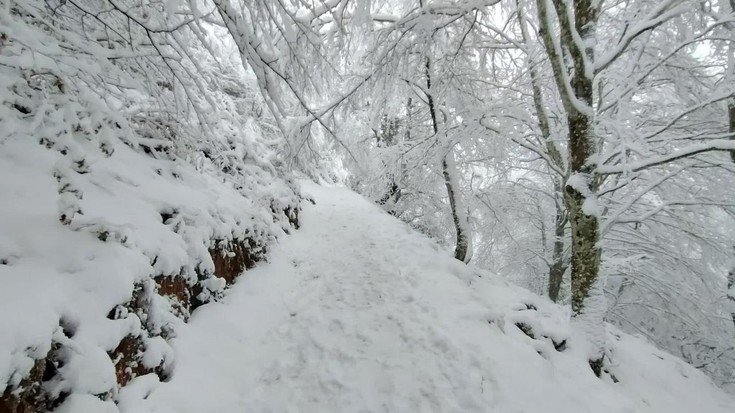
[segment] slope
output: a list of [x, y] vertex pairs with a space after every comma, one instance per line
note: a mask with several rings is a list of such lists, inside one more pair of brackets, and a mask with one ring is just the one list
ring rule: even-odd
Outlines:
[[[134, 376], [154, 373], [164, 379], [175, 359], [167, 340], [197, 306], [220, 297], [225, 285], [264, 256], [271, 242], [298, 224], [299, 191], [276, 159], [286, 142], [270, 126], [271, 119], [259, 113], [256, 80], [220, 61], [211, 67], [199, 52], [203, 37], [188, 30], [175, 33], [179, 43], [186, 42], [187, 58], [171, 60], [138, 48], [141, 27], [131, 29], [130, 16], [100, 1], [54, 2], [28, 0], [4, 2], [0, 10], [0, 413], [51, 412], [61, 404], [90, 403], [115, 409], [118, 391]], [[167, 21], [168, 11], [141, 3], [151, 13], [149, 23]], [[169, 51], [168, 33], [144, 38]]]
[[614, 332], [610, 333], [610, 368], [602, 379], [595, 378], [584, 360], [581, 341], [573, 336], [563, 311], [547, 301], [452, 260], [432, 243], [347, 189], [304, 186], [315, 197], [316, 205], [304, 208], [302, 229], [283, 239], [271, 254], [271, 263], [250, 271], [234, 285], [221, 303], [201, 307], [173, 341], [177, 359], [171, 382], [159, 384], [150, 376], [139, 377], [119, 395], [121, 412], [283, 412], [472, 411], [529, 412], [533, 411], [596, 412], [730, 412], [734, 401], [716, 388], [709, 379], [681, 361], [633, 337]]

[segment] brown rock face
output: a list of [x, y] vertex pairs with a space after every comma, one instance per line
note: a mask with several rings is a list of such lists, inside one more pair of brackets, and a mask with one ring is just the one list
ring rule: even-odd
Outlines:
[[[165, 379], [162, 365], [154, 368], [146, 368], [141, 361], [145, 349], [144, 338], [154, 336], [145, 323], [142, 330], [138, 336], [129, 335], [123, 338], [113, 350], [108, 352], [111, 362], [114, 366], [118, 386], [123, 387], [136, 377], [154, 372], [161, 380]], [[135, 286], [131, 299], [125, 304], [116, 306], [107, 316], [111, 319], [118, 319], [129, 313], [136, 314], [142, 320], [147, 320], [151, 299], [151, 294], [161, 294], [150, 287], [146, 288], [145, 282]], [[179, 277], [153, 277], [157, 283], [162, 282], [168, 287], [179, 284], [172, 280], [184, 280]], [[165, 331], [160, 334], [165, 337], [167, 332]]]
[[153, 369], [146, 369], [140, 361], [144, 350], [144, 346], [141, 337], [126, 336], [112, 352], [108, 353], [115, 366], [117, 382], [120, 387], [124, 387], [129, 381], [138, 376], [153, 372]]
[[236, 240], [225, 242], [220, 241], [212, 248], [209, 251], [215, 266], [214, 275], [224, 279], [227, 285], [232, 284], [237, 277], [244, 271], [251, 268], [265, 256], [265, 247], [258, 245], [253, 239], [248, 238], [243, 240]]
[[[27, 377], [22, 380], [19, 386], [12, 388], [8, 387], [0, 397], [0, 413], [29, 413], [51, 411], [65, 400], [66, 394], [62, 394], [53, 399], [43, 392], [42, 384], [55, 376], [63, 361], [59, 359], [61, 344], [54, 344], [51, 351], [45, 358], [37, 360]], [[180, 275], [158, 275], [153, 277], [157, 288], [144, 287], [151, 284], [141, 283], [135, 287], [129, 301], [112, 309], [108, 315], [109, 319], [117, 319], [128, 313], [136, 314], [143, 320], [147, 319], [152, 294], [157, 294], [173, 300], [174, 314], [186, 321], [192, 311], [204, 303], [197, 298], [204, 288], [200, 283], [189, 284], [188, 280]], [[214, 264], [214, 276], [223, 278], [228, 286], [232, 284], [238, 276], [265, 258], [266, 248], [250, 238], [245, 239], [223, 240], [217, 241], [209, 251]], [[146, 368], [141, 361], [145, 346], [143, 338], [155, 335], [145, 326], [140, 336], [127, 336], [120, 341], [116, 348], [108, 353], [115, 370], [118, 387], [124, 387], [135, 377], [152, 373], [157, 375], [162, 380], [167, 379], [163, 366], [152, 368]], [[289, 221], [296, 229], [299, 225], [299, 208], [290, 208], [283, 211]], [[161, 331], [161, 337], [167, 338], [169, 331]], [[73, 334], [68, 332], [67, 336], [71, 338]]]
[[36, 361], [30, 372], [29, 376], [22, 380], [19, 387], [15, 389], [7, 388], [4, 393], [0, 396], [0, 413], [29, 413], [39, 411], [43, 408], [43, 401], [39, 399], [41, 395], [40, 388], [46, 366], [46, 359], [41, 359]]
[[157, 293], [162, 296], [168, 297], [173, 303], [174, 314], [185, 321], [187, 321], [191, 311], [196, 307], [195, 302], [195, 298], [202, 288], [196, 285], [190, 285], [186, 279], [178, 275], [171, 276], [157, 276], [153, 278], [158, 287]]
[[54, 343], [51, 350], [44, 358], [36, 360], [27, 377], [24, 378], [17, 387], [7, 387], [2, 395], [0, 395], [0, 413], [30, 413], [50, 411], [59, 405], [65, 399], [66, 395], [62, 393], [57, 399], [51, 399], [48, 394], [42, 392], [42, 383], [54, 377], [61, 366], [59, 359], [59, 355], [61, 348], [60, 344]]

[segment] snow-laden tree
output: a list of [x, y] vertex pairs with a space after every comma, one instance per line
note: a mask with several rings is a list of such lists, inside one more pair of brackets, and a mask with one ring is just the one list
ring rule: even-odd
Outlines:
[[[630, 184], [639, 185], [643, 173], [677, 160], [689, 158], [697, 154], [730, 148], [715, 124], [699, 124], [698, 134], [689, 129], [688, 118], [696, 112], [710, 110], [733, 92], [728, 87], [710, 95], [694, 94], [679, 82], [670, 89], [679, 99], [670, 113], [647, 111], [643, 113], [644, 121], [638, 125], [632, 123], [641, 100], [654, 99], [655, 93], [669, 83], [662, 73], [670, 74], [675, 61], [687, 60], [688, 46], [709, 32], [711, 23], [705, 22], [684, 30], [684, 23], [702, 21], [694, 2], [679, 1], [622, 3], [568, 2], [538, 0], [537, 5], [539, 36], [545, 47], [565, 113], [568, 130], [569, 176], [565, 185], [565, 196], [571, 231], [571, 279], [572, 311], [587, 329], [595, 347], [591, 356], [593, 369], [599, 373], [604, 345], [600, 329], [605, 311], [603, 294], [604, 278], [600, 272], [600, 259], [603, 254], [601, 223], [611, 227], [622, 211], [611, 212], [601, 194], [618, 203], [613, 193]], [[636, 200], [622, 202], [623, 209], [629, 209]], [[697, 67], [693, 60], [688, 59], [688, 68]], [[693, 144], [681, 144], [691, 140], [699, 141]], [[650, 132], [642, 132], [650, 125]]]
[[[713, 41], [713, 29], [724, 26], [727, 17], [707, 17], [697, 2], [641, 2], [606, 4], [579, 19], [592, 19], [604, 29], [590, 32], [590, 43], [601, 59], [590, 61], [588, 47], [576, 41], [576, 5], [544, 2], [547, 19], [539, 20], [534, 2], [519, 2], [518, 7], [494, 8], [488, 3], [464, 6], [462, 17], [477, 11], [478, 18], [453, 35], [462, 40], [460, 49], [450, 41], [437, 42], [432, 34], [435, 72], [434, 83], [457, 78], [442, 89], [465, 124], [478, 121], [473, 134], [467, 128], [457, 146], [459, 180], [476, 224], [477, 262], [508, 273], [526, 271], [531, 274], [512, 277], [559, 298], [571, 241], [566, 228], [574, 210], [583, 229], [575, 239], [578, 267], [589, 270], [569, 285], [574, 310], [579, 313], [593, 290], [599, 305], [589, 325], [600, 326], [603, 315], [629, 329], [642, 322], [647, 330], [663, 314], [673, 317], [670, 324], [683, 326], [678, 336], [717, 335], [719, 316], [712, 305], [723, 286], [722, 279], [712, 275], [719, 270], [723, 251], [716, 228], [727, 224], [730, 205], [727, 192], [687, 193], [697, 182], [731, 173], [718, 152], [730, 149], [721, 119], [722, 103], [733, 93], [730, 87], [723, 88], [719, 68], [700, 47]], [[374, 128], [375, 143], [367, 149], [377, 172], [389, 178], [377, 186], [375, 200], [398, 198], [397, 214], [441, 239], [446, 223], [427, 212], [440, 208], [432, 203], [437, 188], [420, 179], [398, 179], [419, 168], [405, 166], [427, 161], [420, 156], [409, 160], [399, 144], [386, 145], [380, 134], [398, 126], [400, 139], [420, 135], [422, 93], [411, 94], [402, 84], [415, 85], [420, 72], [406, 82], [406, 66], [383, 67], [373, 75], [392, 92], [376, 104], [394, 117]], [[645, 300], [649, 290], [667, 291], [656, 305], [620, 304], [617, 291], [625, 292], [629, 300]], [[688, 288], [700, 289], [695, 301], [707, 310], [693, 323], [685, 304]], [[453, 4], [431, 3], [447, 21], [462, 27]], [[701, 245], [709, 264], [695, 265], [702, 255], [674, 254], [677, 247]], [[720, 218], [694, 231], [688, 217], [699, 212]], [[677, 274], [686, 289], [667, 288], [667, 270], [687, 268]], [[649, 336], [674, 352], [677, 347], [661, 332]], [[569, 131], [577, 133], [576, 173]], [[399, 19], [376, 12], [380, 24], [389, 25]], [[665, 244], [664, 239], [694, 236], [684, 244]], [[579, 137], [586, 123], [593, 138], [590, 145]], [[420, 61], [408, 66], [417, 68], [424, 53], [398, 49]], [[596, 370], [605, 344], [597, 339], [596, 360]], [[612, 301], [609, 307], [603, 304], [603, 290]], [[646, 275], [651, 279], [631, 283], [630, 279]], [[599, 278], [613, 277], [606, 289]], [[452, 66], [440, 66], [449, 60], [441, 56], [452, 56]], [[575, 61], [569, 50], [581, 52]], [[625, 288], [620, 289], [620, 279], [627, 279]], [[662, 215], [673, 217], [662, 225]], [[652, 231], [642, 238], [638, 232]], [[583, 99], [575, 91], [587, 93]]]
[[[111, 157], [120, 143], [160, 160], [190, 163], [204, 173], [211, 173], [230, 183], [247, 199], [252, 199], [267, 216], [295, 207], [298, 201], [284, 164], [287, 157], [285, 141], [273, 117], [269, 115], [258, 91], [258, 83], [231, 57], [232, 45], [218, 41], [225, 32], [216, 19], [215, 9], [194, 2], [177, 4], [92, 0], [57, 2], [33, 1], [11, 2], [0, 10], [3, 63], [3, 124], [7, 125], [4, 140], [20, 139], [29, 134], [38, 139], [40, 144], [63, 157], [53, 170], [59, 193], [58, 212], [60, 221], [74, 230], [89, 231], [113, 238], [117, 231], [95, 217], [85, 215], [82, 186], [89, 181], [91, 168], [98, 160]], [[272, 218], [260, 218], [253, 236], [264, 243], [272, 239]], [[186, 276], [196, 280], [196, 268], [186, 268]]]
[[[420, 2], [414, 7], [399, 8], [391, 13], [380, 13], [380, 9], [372, 16], [368, 33], [371, 39], [366, 48], [358, 53], [358, 60], [366, 64], [370, 71], [365, 77], [370, 88], [364, 88], [354, 96], [351, 103], [364, 113], [365, 142], [369, 141], [378, 151], [389, 154], [390, 158], [368, 163], [368, 168], [355, 166], [359, 176], [354, 185], [373, 192], [375, 200], [384, 200], [395, 214], [419, 227], [430, 228], [433, 221], [444, 222], [442, 210], [448, 209], [452, 229], [455, 235], [454, 256], [467, 263], [472, 257], [472, 239], [467, 208], [462, 195], [461, 175], [465, 172], [457, 166], [457, 156], [467, 152], [481, 128], [477, 107], [479, 97], [472, 94], [474, 90], [462, 82], [472, 81], [470, 66], [475, 65], [475, 49], [464, 45], [474, 41], [475, 26], [487, 10], [464, 5], [460, 2], [437, 6], [429, 2]], [[387, 132], [398, 139], [385, 140]], [[386, 130], [385, 125], [392, 125], [393, 131]], [[378, 56], [373, 61], [367, 60], [368, 56]], [[439, 183], [447, 195], [441, 195]], [[446, 203], [436, 202], [438, 198], [444, 198]]]

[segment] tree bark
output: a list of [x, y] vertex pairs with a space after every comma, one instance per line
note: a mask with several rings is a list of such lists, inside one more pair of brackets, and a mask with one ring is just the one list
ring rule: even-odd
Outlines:
[[[594, 0], [575, 0], [573, 4], [573, 20], [567, 11], [567, 1], [550, 0], [554, 7], [560, 31], [560, 48], [556, 45], [549, 22], [548, 0], [537, 0], [541, 37], [551, 62], [555, 80], [567, 115], [569, 167], [570, 175], [564, 188], [566, 204], [571, 231], [571, 262], [572, 314], [576, 322], [584, 332], [592, 347], [589, 357], [592, 370], [597, 375], [601, 375], [604, 350], [605, 330], [604, 321], [605, 305], [600, 276], [599, 218], [594, 210], [596, 205], [594, 166], [590, 162], [595, 152], [593, 141], [594, 116], [593, 109], [593, 41], [598, 12]], [[568, 51], [572, 72], [568, 83], [566, 74], [567, 67], [559, 54], [559, 49]]]
[[[727, 297], [730, 304], [731, 314], [731, 318], [733, 322], [733, 326], [735, 329], [735, 247], [733, 247], [733, 262], [728, 272], [727, 283]], [[728, 130], [731, 140], [735, 140], [735, 98], [728, 99]], [[735, 46], [731, 44], [728, 47], [728, 69], [731, 82], [735, 79]], [[735, 0], [729, 0], [730, 12], [735, 14]], [[731, 33], [735, 33], [735, 29], [729, 23], [726, 27]], [[735, 163], [735, 151], [730, 151], [731, 160]]]
[[[731, 99], [728, 106], [729, 128], [729, 133], [731, 134], [730, 139], [735, 141], [735, 100]], [[730, 151], [731, 158], [734, 163], [735, 161], [735, 150]], [[735, 68], [730, 69], [735, 71]]]
[[[472, 257], [472, 252], [471, 235], [469, 229], [468, 217], [461, 205], [461, 196], [459, 192], [458, 179], [453, 147], [450, 147], [447, 152], [442, 161], [442, 171], [449, 200], [453, 222], [456, 234], [456, 244], [454, 254], [455, 258], [465, 263], [469, 263]], [[430, 60], [427, 56], [425, 64], [425, 72], [427, 88], [426, 95], [434, 133], [438, 139], [439, 128], [434, 97], [433, 99], [431, 76], [431, 65]]]
[[580, 177], [573, 185], [567, 184], [565, 188], [567, 206], [572, 236], [571, 276], [572, 280], [572, 310], [574, 315], [580, 315], [585, 310], [585, 301], [590, 294], [592, 286], [598, 280], [600, 259], [599, 238], [599, 222], [598, 217], [587, 212], [584, 204], [593, 191], [592, 178], [586, 164], [592, 153], [590, 146], [589, 134], [591, 125], [590, 118], [579, 116], [569, 118], [570, 140], [569, 145], [572, 162], [571, 169], [574, 178]]
[[[539, 127], [546, 149], [551, 177], [554, 187], [555, 209], [555, 222], [554, 241], [552, 249], [551, 265], [549, 266], [548, 293], [549, 298], [554, 302], [558, 301], [564, 274], [567, 267], [564, 256], [565, 238], [565, 228], [567, 223], [564, 194], [561, 188], [566, 179], [567, 167], [556, 142], [552, 139], [550, 121], [543, 98], [541, 78], [538, 72], [537, 66], [531, 59], [530, 50], [526, 50], [528, 54], [527, 60], [531, 81], [531, 86], [534, 105]], [[516, 0], [517, 13], [523, 40], [526, 45], [532, 40], [528, 32], [528, 25], [525, 14], [518, 0]]]
[[[733, 258], [733, 263], [728, 273], [727, 296], [731, 306], [731, 317], [733, 322], [733, 326], [735, 329], [735, 258]], [[730, 139], [735, 141], [735, 100], [731, 99], [728, 106], [729, 133], [731, 134]], [[735, 151], [731, 151], [730, 153], [732, 161], [735, 162]], [[735, 0], [731, 0], [732, 10], [735, 11]], [[731, 57], [731, 64], [735, 63], [735, 58]], [[730, 67], [731, 71], [735, 71], [735, 67]], [[733, 49], [735, 47], [731, 47], [731, 53], [734, 53]], [[733, 248], [733, 249], [735, 253], [735, 248]]]
[[[592, 134], [594, 125], [592, 116], [593, 100], [593, 81], [588, 64], [594, 61], [593, 51], [587, 40], [593, 36], [597, 13], [590, 0], [577, 0], [575, 4], [574, 14], [576, 30], [584, 43], [584, 50], [577, 47], [569, 47], [574, 65], [571, 87], [576, 98], [584, 103], [590, 113], [585, 113], [577, 108], [568, 114], [570, 167], [573, 177], [584, 178], [572, 185], [567, 184], [565, 191], [572, 236], [571, 278], [572, 290], [572, 314], [584, 324], [583, 328], [593, 329], [598, 322], [602, 327], [603, 331], [591, 333], [590, 341], [594, 347], [590, 356], [590, 365], [596, 375], [601, 376], [604, 347], [604, 299], [600, 277], [599, 217], [589, 211], [590, 206], [585, 203], [593, 200], [595, 178], [592, 171], [590, 160], [594, 153]], [[567, 43], [576, 43], [571, 35], [566, 35]], [[556, 11], [561, 12], [563, 6]]]
[[558, 302], [564, 275], [567, 268], [564, 258], [565, 237], [566, 217], [566, 213], [561, 202], [556, 202], [555, 230], [551, 264], [549, 270], [549, 277], [548, 294], [550, 299], [555, 302]]
[[453, 221], [456, 233], [456, 245], [454, 255], [455, 258], [465, 263], [469, 263], [472, 257], [472, 248], [470, 236], [468, 217], [461, 205], [461, 196], [458, 192], [459, 188], [458, 186], [457, 171], [453, 149], [450, 149], [449, 153], [444, 158], [442, 164], [443, 174], [451, 208]]
[[728, 273], [727, 282], [727, 297], [731, 307], [731, 318], [733, 322], [733, 326], [735, 329], [735, 311], [732, 311], [733, 308], [735, 308], [735, 264], [730, 269]]
[[[731, 308], [731, 317], [733, 322], [733, 326], [735, 329], [735, 256], [732, 261], [734, 261], [728, 273], [727, 295]], [[735, 99], [730, 99], [728, 107], [728, 118], [730, 138], [731, 140], [735, 140]], [[731, 151], [730, 153], [732, 161], [735, 163], [735, 151]], [[730, 56], [731, 65], [735, 65], [735, 57]], [[735, 0], [731, 0], [732, 10], [735, 11]], [[731, 47], [730, 53], [735, 53], [735, 47]], [[730, 70], [735, 72], [735, 67], [731, 67]]]

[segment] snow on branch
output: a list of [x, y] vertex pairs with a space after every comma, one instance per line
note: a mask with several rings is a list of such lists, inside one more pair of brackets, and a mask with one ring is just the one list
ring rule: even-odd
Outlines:
[[680, 149], [668, 154], [652, 157], [638, 161], [613, 165], [598, 165], [595, 171], [600, 174], [622, 174], [632, 172], [636, 172], [650, 168], [666, 164], [682, 159], [688, 158], [701, 153], [719, 151], [735, 151], [735, 141], [722, 139], [713, 140], [703, 143], [694, 144]]

